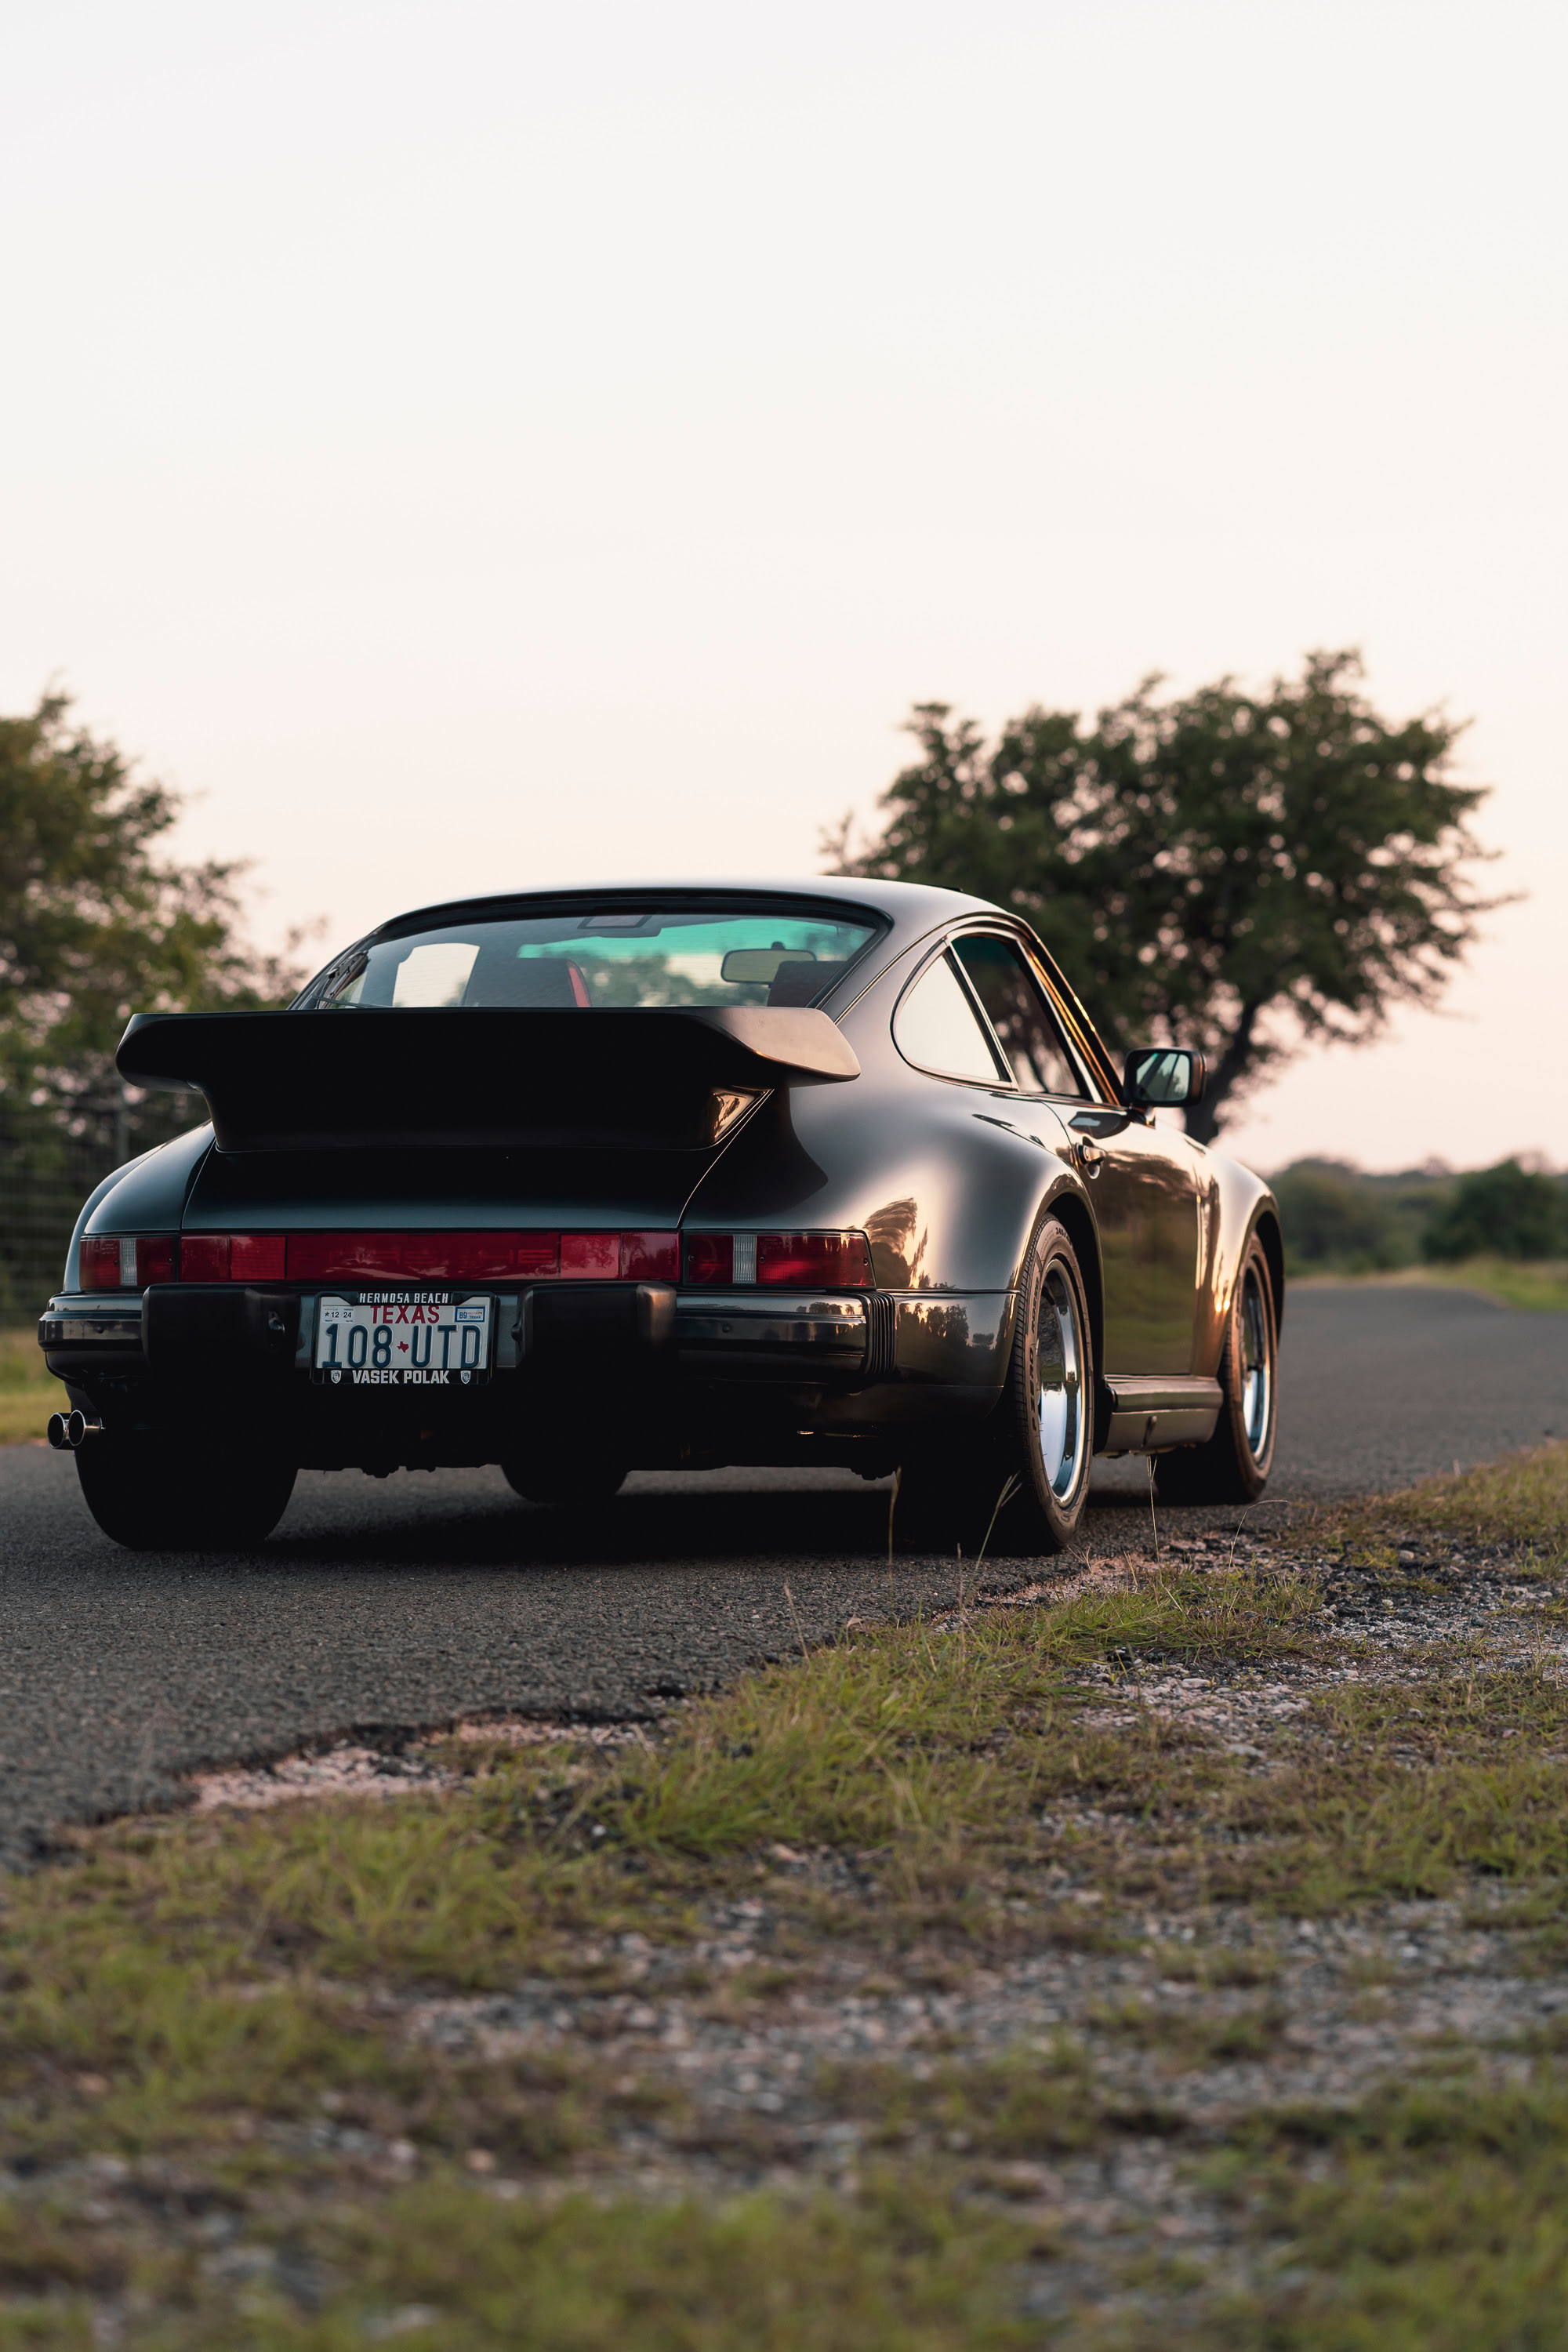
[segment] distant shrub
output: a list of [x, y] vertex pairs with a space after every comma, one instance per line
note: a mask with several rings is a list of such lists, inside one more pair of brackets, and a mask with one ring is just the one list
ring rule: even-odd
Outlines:
[[1517, 1260], [1547, 1259], [1568, 1251], [1568, 1192], [1555, 1177], [1528, 1171], [1511, 1158], [1489, 1169], [1472, 1171], [1458, 1178], [1451, 1199], [1434, 1217], [1423, 1239], [1423, 1253], [1429, 1260], [1449, 1262], [1488, 1254]]
[[1286, 1249], [1292, 1263], [1310, 1269], [1384, 1270], [1412, 1263], [1416, 1255], [1419, 1225], [1405, 1210], [1403, 1200], [1346, 1162], [1305, 1160], [1279, 1172], [1271, 1181], [1279, 1205]]

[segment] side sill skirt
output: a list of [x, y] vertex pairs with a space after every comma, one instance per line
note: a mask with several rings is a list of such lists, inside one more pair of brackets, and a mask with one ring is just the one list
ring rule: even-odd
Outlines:
[[1131, 1379], [1119, 1376], [1100, 1381], [1101, 1398], [1108, 1412], [1108, 1425], [1100, 1451], [1107, 1453], [1148, 1452], [1172, 1445], [1204, 1442], [1213, 1435], [1224, 1398], [1218, 1381], [1206, 1376], [1168, 1376], [1158, 1379]]

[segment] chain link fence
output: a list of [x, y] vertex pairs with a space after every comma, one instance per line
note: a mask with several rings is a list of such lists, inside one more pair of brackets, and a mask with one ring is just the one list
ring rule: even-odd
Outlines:
[[30, 1324], [60, 1286], [69, 1239], [82, 1203], [105, 1175], [191, 1121], [184, 1097], [142, 1101], [127, 1090], [114, 1090], [100, 1100], [75, 1103], [67, 1118], [27, 1109], [0, 1109], [0, 1328]]
[[71, 1232], [84, 1199], [116, 1164], [114, 1120], [93, 1116], [75, 1132], [38, 1121], [0, 1116], [0, 1325], [12, 1327], [31, 1321], [43, 1310], [51, 1293], [59, 1287]]

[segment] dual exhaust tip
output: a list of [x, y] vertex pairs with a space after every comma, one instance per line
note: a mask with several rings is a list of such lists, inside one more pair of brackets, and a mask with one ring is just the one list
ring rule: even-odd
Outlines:
[[89, 1435], [101, 1433], [101, 1424], [89, 1420], [78, 1408], [66, 1414], [56, 1412], [49, 1417], [46, 1433], [49, 1445], [57, 1450], [76, 1451]]

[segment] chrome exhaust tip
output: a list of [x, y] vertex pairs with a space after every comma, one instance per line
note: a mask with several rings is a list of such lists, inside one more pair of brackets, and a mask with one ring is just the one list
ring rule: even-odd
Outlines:
[[73, 1409], [68, 1415], [57, 1412], [49, 1417], [46, 1433], [48, 1444], [57, 1450], [77, 1450], [89, 1433], [100, 1433], [101, 1424], [96, 1422], [89, 1422], [79, 1409]]

